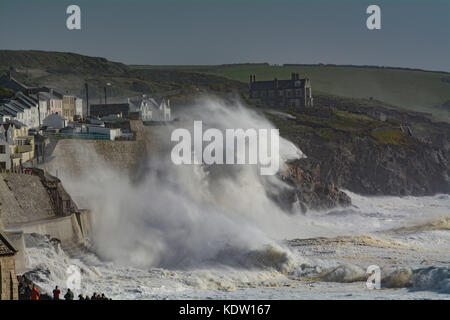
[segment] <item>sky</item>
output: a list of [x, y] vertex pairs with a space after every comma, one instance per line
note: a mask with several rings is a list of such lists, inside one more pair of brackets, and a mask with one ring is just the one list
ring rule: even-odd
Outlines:
[[[295, 63], [323, 63], [406, 67], [450, 71], [450, 0], [395, 0], [381, 1], [369, 0], [194, 0], [107, 0], [0, 0], [0, 49], [27, 49], [81, 53], [85, 55], [105, 57], [111, 60], [131, 64], [172, 65], [196, 65], [259, 62], [267, 62], [272, 64]], [[68, 30], [66, 26], [66, 7], [76, 3], [81, 9], [81, 30]], [[367, 6], [377, 4], [381, 10], [381, 30], [369, 30], [366, 25]]]

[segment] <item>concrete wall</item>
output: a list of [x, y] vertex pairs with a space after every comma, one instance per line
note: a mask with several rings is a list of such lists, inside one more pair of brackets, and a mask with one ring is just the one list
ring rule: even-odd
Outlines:
[[15, 271], [15, 260], [14, 256], [2, 256], [0, 259], [0, 300], [18, 300], [18, 282], [17, 277]]
[[54, 217], [55, 213], [49, 193], [42, 183], [38, 176], [24, 174], [10, 173], [0, 173], [0, 205], [2, 214], [0, 218], [3, 222], [4, 228], [11, 228], [18, 224]]
[[92, 228], [90, 212], [86, 210], [81, 210], [81, 211], [65, 217], [43, 220], [24, 224], [16, 227], [16, 230], [5, 232], [10, 242], [18, 251], [13, 258], [15, 262], [15, 273], [19, 275], [23, 274], [27, 271], [25, 253], [25, 243], [24, 234], [37, 233], [43, 235], [47, 235], [60, 240], [63, 248], [88, 247], [92, 244]]
[[84, 244], [84, 238], [79, 224], [75, 213], [65, 217], [49, 219], [35, 222], [27, 223], [20, 226], [21, 231], [24, 233], [37, 233], [43, 235], [49, 235], [60, 240], [62, 244], [67, 246], [71, 245], [80, 244]]
[[[4, 152], [5, 153], [0, 153], [0, 162], [3, 163], [4, 163], [4, 169], [6, 170], [10, 170], [11, 168], [10, 152], [10, 148], [8, 142], [1, 137], [0, 138], [0, 146], [3, 146]], [[0, 166], [0, 170], [2, 170], [2, 166]]]
[[89, 211], [87, 210], [81, 210], [75, 214], [77, 219], [78, 224], [82, 233], [83, 238], [84, 242], [85, 245], [90, 246], [92, 243], [92, 238], [93, 234], [92, 229], [93, 224], [92, 217]]
[[5, 232], [6, 235], [11, 244], [12, 244], [17, 251], [15, 258], [16, 274], [20, 275], [26, 272], [25, 248], [25, 244], [24, 235], [22, 231], [18, 231], [14, 232]]

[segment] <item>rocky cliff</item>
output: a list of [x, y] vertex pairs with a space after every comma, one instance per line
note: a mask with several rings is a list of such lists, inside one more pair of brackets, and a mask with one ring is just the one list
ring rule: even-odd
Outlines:
[[[419, 196], [450, 192], [449, 179], [450, 166], [449, 157], [450, 126], [446, 123], [435, 122], [424, 114], [394, 110], [376, 101], [367, 101], [343, 98], [323, 101], [318, 99], [317, 107], [298, 112], [286, 111], [290, 117], [269, 115], [283, 136], [294, 142], [308, 157], [308, 161], [298, 161], [291, 164], [291, 175], [287, 178], [297, 182], [301, 191], [310, 190], [309, 203], [318, 207], [331, 203], [346, 203], [336, 188], [344, 188], [356, 193], [368, 195], [394, 195], [398, 196], [409, 195]], [[317, 188], [313, 193], [310, 181], [322, 181], [319, 185], [327, 185], [327, 188]], [[323, 199], [318, 202], [310, 199]], [[299, 184], [299, 176], [303, 182]]]

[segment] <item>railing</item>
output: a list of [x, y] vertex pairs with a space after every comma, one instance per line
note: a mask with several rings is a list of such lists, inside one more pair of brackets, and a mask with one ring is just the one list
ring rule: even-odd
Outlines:
[[0, 169], [0, 173], [13, 174], [22, 174], [31, 175], [33, 174], [31, 170], [27, 168], [13, 168], [11, 169]]
[[101, 140], [110, 140], [110, 136], [106, 134], [94, 133], [44, 133], [44, 136], [49, 138], [60, 139], [82, 139]]

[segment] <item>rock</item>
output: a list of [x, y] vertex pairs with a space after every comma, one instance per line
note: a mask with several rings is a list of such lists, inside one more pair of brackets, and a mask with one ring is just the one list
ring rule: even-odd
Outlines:
[[290, 199], [298, 201], [298, 203], [302, 212], [306, 212], [307, 209], [328, 209], [338, 206], [345, 207], [351, 205], [351, 199], [343, 192], [338, 189], [331, 181], [321, 178], [321, 167], [319, 162], [312, 159], [307, 158], [297, 160], [289, 163], [289, 170], [283, 174], [283, 179], [294, 187], [289, 193], [289, 195], [284, 195], [284, 200]]

